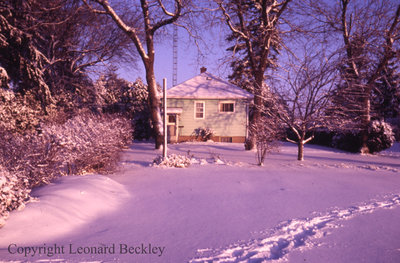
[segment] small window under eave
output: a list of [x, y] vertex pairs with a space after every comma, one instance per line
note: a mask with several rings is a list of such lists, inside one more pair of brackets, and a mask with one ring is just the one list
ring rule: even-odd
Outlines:
[[233, 102], [220, 102], [219, 107], [219, 112], [227, 112], [225, 113], [234, 112], [235, 110], [235, 103]]

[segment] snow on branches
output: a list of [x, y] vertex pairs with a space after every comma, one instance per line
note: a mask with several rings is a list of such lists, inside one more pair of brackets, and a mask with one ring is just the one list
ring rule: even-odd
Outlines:
[[57, 176], [71, 174], [80, 174], [93, 171], [106, 171], [110, 169], [117, 158], [121, 148], [131, 141], [131, 134], [130, 122], [123, 118], [113, 115], [96, 115], [87, 113], [75, 117], [62, 124], [45, 124], [36, 131], [40, 134], [32, 132], [24, 134], [15, 133], [3, 130], [0, 131], [0, 161], [7, 170], [12, 173], [20, 173], [28, 178], [30, 187], [48, 183]]
[[0, 228], [5, 224], [5, 220], [8, 216], [10, 211], [16, 209], [20, 209], [24, 207], [24, 203], [30, 198], [29, 196], [30, 190], [28, 187], [28, 181], [26, 177], [18, 176], [14, 174], [9, 173], [5, 168], [0, 165]]

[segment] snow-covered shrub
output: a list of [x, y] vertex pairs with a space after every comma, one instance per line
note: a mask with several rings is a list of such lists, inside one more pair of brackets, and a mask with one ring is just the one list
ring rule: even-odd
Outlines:
[[51, 162], [58, 150], [55, 148], [51, 139], [45, 136], [38, 136], [33, 133], [29, 133], [22, 135], [18, 133], [14, 133], [3, 130], [0, 130], [0, 162], [11, 174], [21, 174], [29, 179], [29, 187], [49, 182], [49, 179], [53, 178], [54, 172], [58, 168], [55, 162]]
[[393, 144], [395, 140], [395, 138], [391, 125], [383, 121], [377, 120], [373, 120], [370, 124], [368, 128], [368, 138], [367, 145], [369, 149], [370, 153], [380, 152], [381, 151], [391, 147]]
[[61, 124], [46, 125], [42, 130], [43, 136], [47, 136], [54, 145], [59, 148], [59, 153], [55, 159], [55, 161], [62, 164], [65, 173], [83, 173], [91, 171], [106, 171], [114, 165], [120, 151], [125, 146], [131, 141], [131, 128], [129, 120], [115, 114], [111, 115], [106, 114], [98, 115], [90, 113], [86, 113], [77, 116], [60, 125]]
[[[390, 124], [384, 122], [379, 120], [372, 120], [368, 128], [368, 135], [367, 146], [370, 153], [378, 152], [391, 147], [395, 140], [394, 134]], [[347, 151], [356, 153], [360, 152], [362, 145], [362, 135], [360, 131], [351, 130], [346, 132], [339, 132], [333, 137], [332, 142], [332, 147]]]
[[393, 130], [394, 135], [395, 137], [395, 141], [400, 141], [400, 115], [395, 118], [389, 118], [385, 120], [386, 122], [390, 124]]
[[172, 155], [168, 155], [165, 159], [161, 156], [158, 156], [154, 159], [153, 164], [158, 166], [171, 167], [184, 168], [190, 166], [192, 163], [192, 157], [190, 156], [179, 155], [175, 154], [170, 154]]
[[28, 201], [30, 197], [29, 196], [30, 190], [28, 187], [28, 182], [27, 178], [20, 176], [19, 177], [14, 174], [9, 173], [6, 169], [0, 165], [0, 227], [4, 225], [4, 221], [8, 216], [9, 211], [23, 207], [26, 201]]
[[212, 139], [214, 135], [214, 133], [212, 129], [208, 128], [198, 128], [193, 131], [192, 136], [196, 141], [204, 141], [204, 142]]
[[40, 110], [37, 103], [30, 101], [29, 96], [23, 97], [15, 93], [11, 90], [7, 90], [0, 87], [0, 122], [3, 130], [14, 132], [24, 133], [28, 130], [34, 130], [39, 123]]
[[4, 223], [4, 219], [10, 211], [21, 207], [29, 197], [30, 189], [38, 185], [49, 183], [54, 177], [72, 173], [77, 174], [92, 171], [105, 171], [113, 166], [121, 149], [131, 141], [131, 128], [129, 120], [115, 115], [97, 115], [85, 113], [68, 120], [64, 123], [45, 124], [36, 132], [27, 132], [23, 134], [6, 128], [0, 120], [0, 226]]
[[12, 173], [20, 173], [28, 178], [30, 187], [48, 183], [56, 176], [68, 174], [78, 174], [93, 171], [105, 171], [113, 167], [113, 165], [122, 147], [131, 141], [131, 133], [130, 122], [124, 118], [114, 115], [96, 115], [89, 113], [84, 113], [73, 118], [62, 124], [45, 124], [40, 127], [40, 133], [27, 133], [23, 135], [6, 131], [0, 127], [0, 162], [6, 169]]

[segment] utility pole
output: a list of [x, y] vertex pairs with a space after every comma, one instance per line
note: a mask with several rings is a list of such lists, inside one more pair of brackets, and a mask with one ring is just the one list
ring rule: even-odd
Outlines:
[[164, 161], [167, 157], [167, 80], [165, 77], [163, 80], [163, 120], [164, 142], [163, 145], [163, 155]]

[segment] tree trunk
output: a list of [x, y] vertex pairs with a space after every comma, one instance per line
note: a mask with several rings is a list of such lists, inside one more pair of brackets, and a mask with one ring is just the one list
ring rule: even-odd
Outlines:
[[162, 143], [163, 137], [162, 120], [160, 112], [160, 100], [154, 73], [153, 61], [147, 61], [145, 66], [146, 74], [146, 79], [149, 91], [148, 102], [150, 109], [151, 122], [153, 131], [153, 135], [155, 139], [155, 149], [160, 149]]
[[249, 136], [246, 142], [245, 147], [246, 150], [252, 150], [255, 148], [256, 144], [256, 132], [255, 126], [259, 119], [261, 115], [259, 110], [255, 103], [254, 103], [253, 107], [253, 111], [250, 117], [249, 124]]
[[369, 153], [369, 149], [367, 145], [368, 137], [368, 130], [369, 124], [371, 120], [371, 113], [370, 115], [371, 107], [370, 99], [371, 93], [371, 88], [367, 87], [365, 92], [365, 96], [366, 96], [363, 100], [363, 108], [364, 110], [362, 118], [362, 125], [361, 138], [362, 142], [361, 153]]
[[299, 161], [303, 161], [304, 159], [304, 145], [303, 140], [299, 140], [298, 143], [298, 159]]
[[302, 161], [304, 160], [304, 149], [305, 139], [306, 133], [304, 128], [302, 132], [301, 130], [300, 133], [298, 136], [298, 143], [297, 141], [298, 149], [298, 156], [297, 160]]
[[256, 137], [255, 132], [256, 132], [254, 128], [259, 120], [261, 116], [261, 110], [263, 105], [262, 90], [264, 78], [263, 72], [257, 74], [255, 79], [256, 81], [254, 89], [254, 100], [253, 111], [250, 117], [249, 124], [250, 128], [249, 129], [249, 137], [247, 143], [246, 141], [245, 149], [247, 150], [251, 150], [255, 148], [256, 142]]

